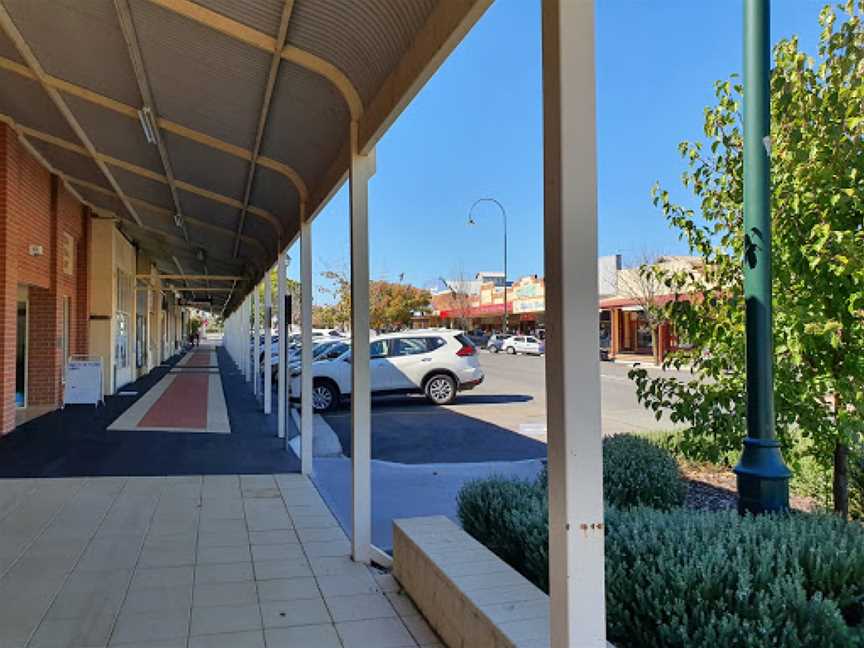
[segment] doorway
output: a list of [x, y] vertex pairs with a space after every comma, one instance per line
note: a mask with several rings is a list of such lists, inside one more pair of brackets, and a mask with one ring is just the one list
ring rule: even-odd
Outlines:
[[16, 335], [16, 386], [15, 399], [17, 408], [26, 408], [28, 400], [28, 367], [29, 333], [29, 297], [27, 288], [20, 285], [18, 289]]

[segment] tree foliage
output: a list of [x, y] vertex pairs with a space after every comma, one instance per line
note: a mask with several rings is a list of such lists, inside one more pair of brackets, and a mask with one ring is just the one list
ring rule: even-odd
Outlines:
[[[864, 28], [861, 23], [864, 1], [847, 1], [839, 13], [827, 6], [818, 16], [822, 34], [815, 59], [801, 51], [796, 37], [776, 44], [771, 82], [771, 158], [773, 255], [774, 358], [777, 429], [786, 459], [794, 466], [803, 455], [813, 455], [827, 471], [835, 468], [834, 506], [843, 511], [843, 484], [836, 479], [845, 468], [845, 449], [861, 442], [864, 404]], [[654, 202], [693, 252], [704, 259], [704, 274], [664, 273], [657, 277], [674, 291], [701, 295], [667, 304], [666, 315], [687, 347], [667, 356], [665, 366], [693, 366], [695, 377], [687, 383], [664, 377], [652, 378], [644, 370], [631, 372], [641, 401], [656, 412], [669, 408], [672, 419], [692, 425], [682, 439], [689, 454], [714, 460], [739, 447], [746, 430], [745, 350], [742, 260], [744, 253], [743, 219], [742, 88], [735, 77], [715, 84], [717, 104], [705, 110], [704, 141], [683, 142], [678, 149], [688, 166], [681, 179], [698, 203], [698, 211], [673, 202], [668, 191], [654, 186]]]
[[[381, 331], [396, 330], [409, 326], [414, 313], [427, 311], [430, 306], [431, 296], [429, 291], [420, 289], [408, 284], [376, 280], [369, 283], [369, 311], [371, 328]], [[333, 270], [322, 272], [322, 277], [330, 281], [331, 287], [324, 290], [334, 299], [332, 304], [319, 306], [315, 310], [313, 319], [321, 326], [349, 329], [351, 321], [351, 283], [347, 273]]]

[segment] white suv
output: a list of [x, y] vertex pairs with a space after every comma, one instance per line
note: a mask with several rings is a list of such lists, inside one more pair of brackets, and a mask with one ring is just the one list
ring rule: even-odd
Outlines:
[[501, 346], [502, 350], [512, 355], [518, 353], [537, 355], [545, 354], [545, 343], [534, 336], [526, 335], [515, 335], [504, 340]]
[[[476, 348], [463, 332], [450, 330], [414, 330], [400, 333], [377, 336], [370, 341], [370, 371], [371, 391], [375, 394], [400, 393], [423, 393], [433, 403], [441, 405], [451, 403], [459, 391], [473, 388], [483, 382], [484, 374], [480, 367]], [[342, 397], [350, 396], [352, 379], [351, 350], [334, 360], [313, 363], [313, 407], [315, 411], [327, 411], [336, 407]], [[298, 400], [300, 393], [300, 375], [293, 375], [290, 384], [292, 400]]]

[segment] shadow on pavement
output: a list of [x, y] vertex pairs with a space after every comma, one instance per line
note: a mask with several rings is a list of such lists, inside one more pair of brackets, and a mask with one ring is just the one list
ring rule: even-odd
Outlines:
[[[497, 461], [516, 461], [546, 457], [546, 444], [490, 422], [442, 407], [435, 407], [417, 399], [418, 407], [409, 409], [401, 407], [407, 403], [399, 400], [400, 409], [372, 408], [372, 459], [410, 464], [482, 462]], [[340, 410], [324, 417], [340, 439], [345, 456], [351, 456], [351, 419], [349, 410]]]
[[276, 416], [266, 417], [257, 406], [249, 388], [221, 346], [216, 348], [232, 431], [230, 435], [140, 431], [107, 431], [107, 426], [161, 379], [181, 357], [176, 357], [123, 389], [138, 392], [136, 397], [106, 396], [104, 407], [70, 406], [33, 419], [0, 439], [0, 478], [111, 476], [143, 476], [213, 474], [267, 474], [299, 471], [299, 462], [293, 454], [284, 450], [284, 441], [276, 437]]

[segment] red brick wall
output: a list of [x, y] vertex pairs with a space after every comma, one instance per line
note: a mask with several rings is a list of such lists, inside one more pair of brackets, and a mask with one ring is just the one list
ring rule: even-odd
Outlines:
[[9, 163], [12, 134], [5, 124], [0, 124], [0, 434], [8, 432], [14, 427], [15, 417], [15, 369], [16, 347], [17, 297], [17, 265], [12, 254], [6, 253], [16, 239], [13, 224], [9, 216], [7, 196], [9, 192]]
[[[62, 395], [62, 374], [65, 360], [61, 357], [63, 326], [63, 298], [68, 297], [70, 302], [69, 341], [71, 353], [87, 353], [89, 307], [87, 291], [89, 217], [83, 206], [43, 167], [29, 154], [6, 125], [0, 124], [0, 261], [0, 316], [2, 320], [2, 335], [0, 339], [0, 366], [2, 373], [0, 384], [0, 435], [14, 429], [15, 353], [17, 288], [27, 284], [29, 292], [28, 405], [59, 405]], [[73, 274], [68, 276], [63, 270], [62, 245], [66, 233], [72, 237], [74, 253]], [[28, 249], [34, 244], [43, 246], [42, 256], [32, 256]]]

